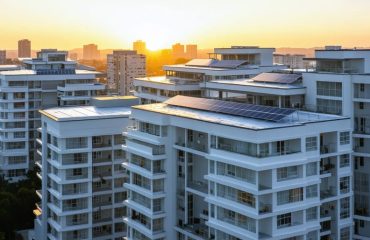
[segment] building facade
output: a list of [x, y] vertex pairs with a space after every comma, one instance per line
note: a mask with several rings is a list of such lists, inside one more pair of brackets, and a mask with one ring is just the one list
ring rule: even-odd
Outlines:
[[134, 50], [139, 54], [144, 54], [144, 56], [147, 52], [146, 44], [145, 42], [141, 40], [136, 40], [138, 41], [133, 42], [133, 50]]
[[127, 138], [123, 147], [129, 160], [123, 165], [130, 173], [129, 182], [124, 184], [128, 191], [128, 199], [124, 202], [128, 209], [127, 216], [124, 220], [128, 227], [127, 239], [190, 239], [246, 240], [251, 239], [352, 239], [352, 214], [353, 206], [352, 177], [350, 156], [352, 151], [351, 136], [351, 122], [349, 118], [339, 116], [297, 111], [293, 110], [277, 119], [269, 113], [282, 111], [285, 109], [268, 107], [257, 110], [256, 105], [241, 105], [252, 107], [256, 110], [230, 113], [230, 109], [241, 107], [232, 102], [177, 96], [163, 103], [136, 106], [132, 108], [133, 125], [124, 134]]
[[172, 46], [172, 53], [173, 57], [175, 60], [180, 58], [184, 58], [185, 56], [185, 46], [183, 44], [177, 43], [173, 45]]
[[138, 102], [136, 98], [118, 97], [99, 97], [92, 100], [92, 106], [67, 107], [42, 110], [42, 121], [41, 136], [38, 140], [42, 157], [41, 161], [37, 163], [41, 167], [42, 185], [42, 190], [36, 191], [42, 200], [34, 211], [36, 216], [35, 223], [35, 235], [37, 240], [55, 239], [62, 240], [74, 240], [89, 239], [104, 240], [109, 239], [114, 240], [122, 239], [126, 234], [126, 227], [122, 220], [126, 215], [126, 210], [122, 202], [128, 197], [123, 185], [128, 177], [122, 165], [125, 160], [125, 156], [122, 149], [123, 139], [122, 132], [127, 126], [130, 113], [130, 106]]
[[305, 55], [297, 54], [274, 54], [274, 63], [277, 63], [285, 65], [293, 69], [303, 69], [307, 67], [304, 61]]
[[27, 39], [23, 39], [18, 41], [18, 58], [30, 58], [31, 56], [31, 41]]
[[186, 46], [186, 58], [190, 59], [194, 59], [197, 58], [198, 52], [197, 45], [195, 44], [189, 44], [187, 45]]
[[6, 50], [0, 50], [0, 65], [2, 65], [6, 64]]
[[107, 80], [109, 89], [115, 90], [119, 95], [132, 95], [133, 88], [133, 82], [134, 78], [139, 77], [146, 77], [146, 59], [145, 55], [139, 54], [135, 51], [131, 50], [116, 50], [111, 54], [107, 54]]
[[98, 46], [95, 44], [88, 44], [83, 46], [83, 60], [99, 60], [100, 58], [100, 51], [98, 50]]
[[352, 119], [353, 137], [353, 149], [354, 151], [352, 159], [354, 168], [353, 177], [354, 175], [354, 218], [355, 222], [354, 231], [354, 239], [370, 239], [370, 214], [369, 209], [370, 205], [370, 187], [369, 183], [370, 177], [370, 104], [370, 50], [366, 49], [344, 49], [338, 47], [328, 47], [322, 50], [316, 50], [315, 58], [310, 60], [316, 61], [316, 68], [314, 72], [303, 73], [303, 83], [307, 90], [306, 97], [306, 103], [315, 106], [317, 111], [322, 112], [348, 116]]
[[36, 140], [37, 130], [41, 125], [39, 110], [44, 108], [56, 106], [81, 105], [87, 105], [92, 97], [97, 95], [101, 91], [105, 89], [104, 85], [95, 83], [95, 79], [97, 72], [76, 69], [76, 62], [72, 61], [67, 61], [67, 52], [59, 51], [55, 49], [48, 49], [40, 51], [36, 59], [28, 60], [23, 60], [23, 68], [19, 70], [0, 71], [1, 97], [0, 107], [1, 123], [0, 153], [1, 157], [0, 164], [1, 174], [7, 179], [14, 181], [24, 177], [28, 169], [33, 167], [34, 162], [37, 158], [36, 149]]

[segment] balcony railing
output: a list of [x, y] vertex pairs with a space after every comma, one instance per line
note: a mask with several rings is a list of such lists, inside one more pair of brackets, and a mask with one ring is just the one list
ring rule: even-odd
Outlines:
[[208, 193], [208, 183], [203, 181], [189, 181], [188, 183], [188, 187], [204, 193]]
[[333, 144], [329, 144], [321, 145], [320, 148], [320, 154], [326, 154], [336, 152], [336, 144], [332, 143]]

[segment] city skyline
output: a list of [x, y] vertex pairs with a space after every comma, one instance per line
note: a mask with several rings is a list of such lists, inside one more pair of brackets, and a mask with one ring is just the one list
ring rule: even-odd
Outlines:
[[[112, 48], [130, 48], [133, 41], [140, 39], [147, 42], [148, 49], [153, 50], [161, 48], [168, 48], [175, 42], [190, 43], [197, 43], [200, 48], [208, 48], [233, 45], [253, 45], [279, 47], [317, 47], [326, 45], [361, 46], [369, 46], [368, 41], [370, 34], [367, 30], [370, 17], [365, 12], [370, 3], [364, 0], [346, 1], [342, 0], [338, 1], [331, 0], [323, 2], [316, 0], [308, 2], [286, 0], [284, 4], [278, 4], [270, 0], [256, 2], [236, 0], [231, 4], [220, 0], [212, 1], [212, 5], [207, 1], [197, 2], [192, 0], [176, 2], [165, 0], [153, 2], [145, 0], [132, 2], [109, 0], [102, 3], [98, 1], [84, 1], [72, 2], [68, 0], [63, 2], [42, 0], [37, 2], [20, 0], [16, 1], [1, 0], [4, 20], [0, 25], [3, 37], [0, 43], [0, 49], [16, 49], [17, 40], [25, 38], [30, 39], [33, 44], [33, 49], [49, 48], [70, 49], [92, 42], [96, 43], [101, 49]], [[63, 18], [55, 18], [59, 12], [63, 12]], [[17, 12], [25, 17], [19, 18], [13, 12]], [[354, 5], [361, 5], [361, 8], [353, 8]], [[357, 16], [349, 19], [345, 16]], [[27, 29], [20, 33], [19, 29]]]

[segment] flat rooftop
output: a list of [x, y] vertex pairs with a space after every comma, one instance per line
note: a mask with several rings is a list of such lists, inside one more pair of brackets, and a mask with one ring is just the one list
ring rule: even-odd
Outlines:
[[69, 121], [90, 120], [98, 119], [119, 118], [128, 117], [131, 113], [130, 107], [101, 107], [103, 108], [92, 106], [77, 106], [75, 107], [59, 107], [42, 110], [39, 110], [41, 114], [50, 118], [56, 121]]
[[[310, 123], [333, 121], [340, 120], [349, 119], [349, 118], [341, 116], [317, 113], [302, 111], [295, 111], [284, 119], [284, 121], [276, 122], [258, 119], [247, 117], [237, 116], [226, 114], [209, 111], [176, 106], [164, 103], [155, 103], [157, 104], [138, 105], [131, 108], [141, 110], [152, 112], [168, 115], [191, 119], [218, 124], [253, 130], [265, 130], [269, 129], [291, 127], [303, 125]], [[194, 100], [197, 98], [191, 98]], [[226, 101], [220, 101], [221, 103]]]
[[278, 83], [258, 82], [256, 82], [250, 79], [241, 79], [237, 80], [214, 80], [210, 82], [213, 83], [230, 85], [234, 85], [254, 87], [271, 88], [288, 90], [291, 89], [301, 89], [305, 88], [305, 87], [301, 85], [297, 85]]
[[[37, 71], [25, 69], [20, 69], [22, 70], [16, 70], [6, 71], [0, 72], [0, 75], [14, 76], [21, 75], [37, 75], [36, 72]], [[75, 69], [76, 75], [91, 74], [99, 74], [100, 72], [95, 71], [83, 70]], [[70, 74], [68, 75], [72, 75], [74, 74]]]
[[127, 100], [134, 99], [138, 99], [137, 97], [133, 96], [101, 96], [97, 97], [94, 97], [94, 99], [102, 101], [120, 100]]
[[175, 85], [179, 83], [182, 85], [190, 85], [199, 84], [199, 82], [188, 80], [186, 79], [182, 80], [177, 80], [171, 79], [166, 76], [157, 76], [153, 77], [147, 77], [135, 78], [135, 80], [142, 81], [150, 82], [155, 83], [173, 85]]

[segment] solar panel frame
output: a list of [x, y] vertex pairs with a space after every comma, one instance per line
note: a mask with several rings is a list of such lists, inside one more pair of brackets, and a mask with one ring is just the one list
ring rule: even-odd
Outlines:
[[297, 111], [294, 109], [280, 108], [268, 106], [255, 105], [251, 104], [238, 103], [213, 99], [199, 98], [190, 97], [178, 95], [164, 102], [167, 104], [174, 106], [191, 108], [192, 109], [202, 110], [219, 113], [245, 117], [269, 121], [278, 122]]

